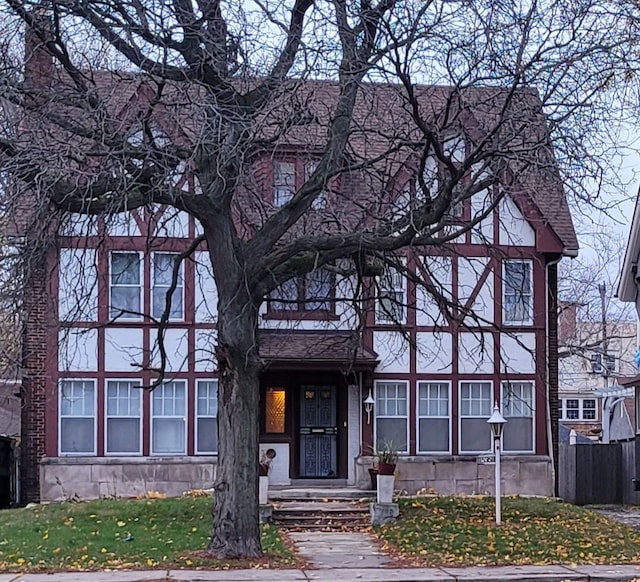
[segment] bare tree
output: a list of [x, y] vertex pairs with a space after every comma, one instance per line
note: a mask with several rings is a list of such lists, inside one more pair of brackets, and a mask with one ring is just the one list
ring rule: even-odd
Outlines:
[[[216, 0], [154, 4], [132, 1], [2, 0], [4, 36], [0, 72], [3, 114], [0, 138], [0, 164], [15, 180], [5, 206], [28, 216], [30, 244], [46, 248], [53, 210], [94, 215], [111, 215], [161, 203], [189, 213], [200, 222], [218, 289], [219, 450], [214, 529], [209, 551], [224, 558], [261, 554], [257, 511], [258, 399], [259, 395], [258, 310], [265, 298], [291, 279], [338, 262], [365, 277], [373, 263], [409, 246], [446, 244], [468, 229], [479, 229], [507, 191], [516, 194], [521, 183], [534, 180], [542, 190], [557, 177], [553, 146], [574, 196], [589, 198], [581, 178], [593, 172], [600, 159], [591, 154], [595, 127], [584, 111], [597, 117], [612, 103], [612, 81], [629, 69], [628, 43], [634, 7], [604, 2], [469, 3], [391, 0], [317, 3], [312, 0], [223, 3]], [[283, 198], [267, 201], [259, 161], [282, 152], [306, 151], [313, 163], [304, 179], [292, 186], [283, 174]], [[456, 204], [487, 191], [485, 201], [463, 225], [455, 219]], [[17, 22], [25, 25], [28, 49], [23, 67]], [[185, 171], [190, 175], [188, 189], [177, 186]], [[39, 254], [31, 253], [31, 272]]]

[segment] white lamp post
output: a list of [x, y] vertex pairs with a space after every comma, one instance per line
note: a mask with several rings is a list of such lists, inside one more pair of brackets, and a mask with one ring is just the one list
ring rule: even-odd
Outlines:
[[500, 458], [501, 454], [500, 447], [500, 443], [504, 425], [507, 422], [501, 414], [497, 402], [495, 402], [493, 413], [487, 421], [490, 427], [494, 443], [495, 465], [495, 517], [496, 525], [501, 525], [501, 469]]

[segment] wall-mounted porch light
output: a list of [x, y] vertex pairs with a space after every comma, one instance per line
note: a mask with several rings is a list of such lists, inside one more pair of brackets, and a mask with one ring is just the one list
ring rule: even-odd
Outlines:
[[375, 400], [372, 396], [371, 388], [370, 387], [368, 396], [364, 401], [364, 405], [365, 411], [367, 414], [367, 424], [371, 424], [371, 413], [375, 404]]

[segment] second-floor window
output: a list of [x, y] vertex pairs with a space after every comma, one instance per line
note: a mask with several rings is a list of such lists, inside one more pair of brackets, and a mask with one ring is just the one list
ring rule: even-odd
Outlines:
[[377, 284], [378, 288], [376, 311], [376, 323], [392, 323], [400, 324], [405, 323], [407, 298], [406, 293], [406, 279], [401, 272], [393, 268], [387, 268], [382, 276], [378, 280]]
[[[174, 269], [179, 255], [167, 253], [154, 253], [153, 258], [153, 265], [152, 314], [156, 319], [162, 316], [166, 306], [166, 299], [172, 282]], [[181, 263], [178, 269], [177, 283], [171, 297], [171, 304], [169, 314], [169, 319], [181, 319], [184, 317], [183, 302], [183, 267]]]
[[523, 260], [508, 260], [504, 262], [503, 277], [503, 322], [509, 324], [531, 324], [533, 311], [532, 272], [532, 265], [531, 261]]
[[283, 312], [328, 312], [332, 310], [333, 298], [333, 275], [324, 268], [318, 268], [312, 272], [302, 276], [291, 279], [283, 284], [271, 294], [269, 301], [270, 311]]
[[110, 317], [117, 318], [137, 319], [141, 318], [142, 262], [140, 254], [136, 252], [112, 252], [110, 258]]

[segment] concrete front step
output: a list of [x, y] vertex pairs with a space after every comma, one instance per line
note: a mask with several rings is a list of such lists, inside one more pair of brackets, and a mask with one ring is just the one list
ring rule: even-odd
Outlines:
[[376, 492], [371, 490], [365, 490], [348, 487], [293, 487], [281, 488], [270, 486], [269, 491], [269, 501], [323, 501], [327, 500], [338, 501], [361, 500], [370, 500], [376, 497]]
[[369, 509], [365, 503], [350, 501], [346, 502], [336, 501], [308, 501], [306, 502], [284, 502], [274, 503], [272, 513], [273, 523], [282, 527], [300, 531], [316, 529], [327, 530], [347, 530], [360, 529], [370, 525]]

